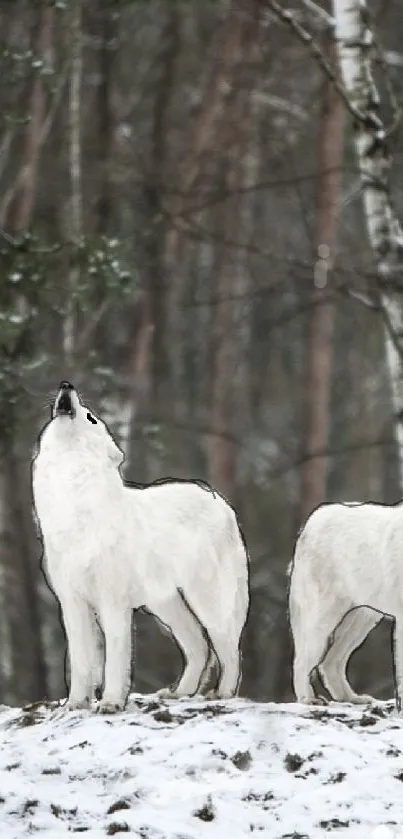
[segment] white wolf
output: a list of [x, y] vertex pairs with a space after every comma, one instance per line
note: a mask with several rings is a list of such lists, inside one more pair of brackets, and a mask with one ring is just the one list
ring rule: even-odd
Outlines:
[[311, 703], [315, 698], [310, 676], [317, 667], [325, 685], [334, 700], [342, 702], [363, 703], [374, 700], [371, 696], [355, 694], [347, 680], [346, 669], [350, 657], [384, 616], [394, 619], [394, 642], [395, 688], [399, 709], [403, 693], [403, 503], [390, 506], [368, 502], [351, 504], [331, 503], [322, 505], [313, 512], [298, 536], [290, 569], [289, 613], [294, 646], [293, 680], [297, 701]]
[[[109, 713], [124, 709], [130, 687], [131, 631], [131, 610], [143, 607], [155, 615], [172, 633], [184, 655], [185, 667], [176, 687], [162, 691], [167, 696], [191, 695], [205, 687], [208, 672], [215, 655], [219, 665], [218, 685], [212, 695], [222, 699], [232, 696], [237, 692], [240, 675], [240, 642], [249, 609], [249, 572], [247, 551], [233, 508], [207, 485], [182, 481], [161, 482], [147, 487], [125, 484], [118, 469], [125, 458], [103, 422], [82, 404], [73, 386], [62, 381], [52, 412], [52, 418], [42, 431], [33, 465], [33, 489], [34, 505], [43, 541], [47, 575], [60, 602], [70, 655], [71, 677], [68, 708], [88, 707], [99, 685], [105, 684], [99, 711]], [[105, 663], [97, 641], [98, 624], [105, 640]]]

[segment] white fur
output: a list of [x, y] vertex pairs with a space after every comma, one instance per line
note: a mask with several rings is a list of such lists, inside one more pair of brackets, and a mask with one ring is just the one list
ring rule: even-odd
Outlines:
[[347, 663], [353, 651], [361, 645], [369, 633], [386, 614], [395, 620], [393, 656], [395, 664], [397, 698], [400, 707], [403, 692], [403, 504], [387, 506], [370, 503], [358, 504], [334, 504], [322, 505], [312, 513], [298, 538], [290, 571], [289, 613], [294, 643], [293, 677], [295, 693], [299, 702], [313, 702], [315, 697], [311, 682], [312, 672], [318, 667], [325, 685], [335, 700], [358, 703], [370, 701], [372, 697], [355, 694], [346, 678]]
[[[81, 404], [76, 393], [71, 391], [76, 417], [55, 416], [42, 432], [33, 466], [33, 488], [34, 502], [43, 540], [47, 571], [51, 585], [61, 604], [71, 663], [70, 708], [87, 707], [104, 675], [104, 690], [100, 710], [107, 712], [124, 708], [128, 694], [131, 651], [131, 610], [145, 607], [170, 629], [185, 657], [185, 668], [175, 690], [165, 691], [166, 695], [192, 695], [203, 685], [214, 652], [220, 665], [220, 677], [215, 696], [223, 698], [236, 694], [240, 672], [240, 637], [246, 621], [249, 603], [247, 555], [233, 510], [220, 495], [190, 482], [169, 483], [144, 489], [125, 487], [118, 468], [125, 457], [100, 419], [95, 426], [87, 418], [88, 409]], [[105, 640], [105, 664], [97, 640], [97, 622], [101, 627]]]

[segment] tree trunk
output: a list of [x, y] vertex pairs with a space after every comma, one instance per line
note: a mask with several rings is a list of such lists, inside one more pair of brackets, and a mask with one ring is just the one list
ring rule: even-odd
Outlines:
[[63, 346], [66, 371], [65, 375], [73, 377], [74, 369], [74, 357], [76, 326], [76, 315], [74, 299], [74, 294], [80, 278], [80, 271], [77, 261], [79, 244], [82, 233], [82, 175], [81, 152], [81, 96], [83, 61], [82, 36], [82, 0], [73, 0], [71, 12], [71, 19], [69, 35], [71, 54], [71, 64], [69, 94], [69, 168], [71, 191], [70, 195], [69, 236], [71, 243], [71, 256], [72, 260], [66, 296], [66, 310], [63, 327]]
[[350, 108], [354, 112], [353, 127], [355, 146], [360, 170], [365, 216], [369, 240], [377, 264], [380, 281], [380, 292], [378, 296], [384, 318], [386, 359], [394, 412], [394, 426], [398, 452], [398, 459], [401, 491], [403, 487], [403, 308], [400, 291], [394, 292], [392, 284], [401, 282], [403, 242], [403, 231], [392, 205], [390, 185], [390, 167], [391, 161], [388, 145], [388, 135], [380, 116], [379, 97], [372, 74], [372, 59], [374, 51], [374, 38], [371, 28], [369, 15], [365, 0], [333, 0], [333, 6], [340, 63], [343, 81], [349, 98]]
[[151, 142], [146, 165], [144, 192], [144, 202], [147, 226], [144, 234], [143, 247], [144, 252], [141, 297], [134, 313], [130, 376], [131, 383], [132, 417], [130, 460], [135, 466], [137, 480], [150, 480], [157, 477], [154, 459], [144, 429], [153, 422], [164, 421], [167, 412], [163, 398], [162, 387], [167, 378], [166, 355], [164, 351], [165, 309], [166, 290], [164, 279], [164, 249], [165, 223], [161, 210], [162, 196], [166, 179], [167, 143], [168, 132], [167, 127], [172, 95], [176, 62], [180, 49], [180, 15], [176, 0], [165, 0], [165, 19], [161, 30], [160, 45], [156, 69], [157, 79], [152, 114]]
[[5, 703], [16, 702], [15, 689], [16, 675], [15, 671], [18, 667], [18, 654], [19, 644], [18, 635], [19, 625], [16, 618], [13, 600], [16, 594], [21, 596], [22, 588], [22, 581], [21, 576], [17, 576], [15, 570], [16, 563], [14, 558], [16, 553], [9, 511], [10, 488], [8, 482], [8, 477], [4, 460], [0, 458], [0, 549], [1, 553], [0, 576], [0, 639], [2, 653], [0, 671], [0, 702]]
[[3, 572], [3, 582], [7, 597], [6, 606], [10, 648], [9, 655], [11, 666], [5, 692], [7, 701], [22, 702], [38, 700], [46, 696], [46, 675], [41, 637], [40, 613], [38, 595], [38, 574], [39, 568], [35, 567], [30, 553], [29, 540], [23, 512], [27, 499], [22, 497], [20, 479], [15, 453], [8, 447], [1, 458], [0, 504], [1, 508], [0, 521], [0, 537]]
[[234, 62], [232, 82], [233, 89], [221, 118], [221, 125], [217, 127], [216, 144], [222, 151], [224, 162], [224, 176], [222, 180], [224, 192], [228, 197], [219, 208], [223, 223], [218, 228], [222, 241], [217, 244], [218, 259], [216, 292], [217, 300], [213, 308], [212, 323], [211, 409], [208, 435], [207, 454], [209, 480], [235, 504], [237, 500], [237, 470], [236, 417], [245, 398], [244, 363], [243, 353], [244, 343], [242, 334], [247, 325], [247, 313], [245, 305], [248, 266], [236, 247], [245, 240], [244, 218], [243, 213], [245, 197], [241, 193], [247, 178], [246, 157], [250, 140], [251, 90], [256, 82], [257, 48], [260, 21], [259, 4], [251, 2], [247, 10], [245, 4], [237, 22], [240, 27], [236, 48], [239, 65]]
[[[304, 396], [305, 402], [305, 427], [304, 456], [301, 472], [300, 499], [300, 522], [304, 522], [312, 510], [326, 498], [327, 458], [325, 452], [328, 444], [330, 416], [330, 398], [332, 378], [334, 307], [332, 302], [328, 302], [329, 290], [329, 276], [332, 266], [337, 233], [340, 192], [340, 172], [343, 149], [344, 110], [342, 100], [329, 79], [325, 77], [318, 152], [319, 174], [317, 190], [316, 221], [316, 238], [317, 258], [313, 280], [312, 305], [308, 326]], [[326, 47], [337, 61], [330, 33], [326, 39]]]
[[111, 179], [111, 171], [115, 126], [115, 117], [111, 100], [114, 68], [118, 53], [119, 39], [119, 12], [112, 8], [111, 4], [105, 4], [104, 0], [99, 0], [98, 14], [99, 18], [99, 33], [101, 41], [99, 61], [100, 82], [98, 88], [99, 147], [99, 158], [100, 174], [96, 216], [97, 220], [97, 229], [99, 233], [106, 234], [110, 231], [113, 218], [113, 203]]
[[[10, 648], [10, 670], [6, 695], [9, 701], [33, 700], [42, 698], [46, 693], [46, 678], [41, 633], [38, 587], [39, 570], [31, 553], [29, 536], [22, 510], [27, 501], [20, 496], [20, 480], [12, 432], [8, 439], [0, 441], [2, 452], [0, 463], [0, 539], [2, 546], [3, 581]], [[36, 69], [32, 85], [30, 101], [30, 118], [26, 132], [23, 155], [24, 165], [17, 188], [9, 192], [10, 200], [2, 202], [1, 224], [22, 233], [30, 224], [35, 203], [39, 161], [46, 106], [46, 98], [42, 78]], [[45, 0], [39, 6], [32, 35], [32, 45], [35, 58], [48, 65], [51, 58], [52, 41], [53, 9]], [[21, 312], [25, 311], [26, 302], [22, 294], [19, 300]]]
[[[23, 152], [24, 166], [17, 179], [17, 187], [9, 190], [4, 198], [1, 206], [0, 221], [1, 226], [8, 227], [18, 232], [25, 230], [29, 225], [34, 207], [36, 195], [36, 188], [40, 153], [42, 144], [42, 130], [45, 118], [46, 108], [46, 96], [42, 76], [36, 67], [30, 99], [30, 116], [25, 135], [25, 147]], [[32, 36], [32, 47], [35, 57], [46, 66], [50, 66], [51, 60], [54, 10], [49, 3], [44, 0], [39, 5], [38, 13], [34, 25]]]
[[167, 331], [177, 337], [173, 345], [168, 339], [166, 349], [170, 359], [170, 382], [172, 386], [170, 397], [175, 407], [176, 417], [182, 422], [187, 420], [185, 365], [183, 355], [185, 326], [183, 316], [183, 302], [188, 275], [186, 269], [185, 251], [186, 247], [186, 213], [196, 211], [198, 205], [202, 206], [208, 190], [212, 191], [213, 183], [211, 176], [211, 155], [217, 148], [217, 134], [236, 83], [237, 73], [242, 71], [245, 54], [243, 40], [246, 32], [258, 17], [261, 4], [260, 0], [231, 0], [228, 10], [212, 46], [211, 66], [201, 103], [191, 124], [175, 184], [175, 196], [169, 203], [166, 211], [172, 223], [166, 239], [165, 253], [168, 275], [170, 279], [167, 301]]
[[150, 343], [150, 395], [155, 403], [160, 402], [159, 387], [167, 372], [166, 363], [162, 339], [164, 328], [165, 308], [166, 300], [163, 278], [163, 269], [164, 229], [161, 197], [166, 181], [166, 164], [168, 152], [167, 141], [167, 123], [171, 101], [177, 57], [180, 49], [180, 15], [176, 0], [166, 0], [166, 19], [162, 30], [158, 72], [159, 76], [152, 115], [153, 119], [150, 151], [147, 163], [147, 174], [145, 190], [145, 198], [149, 223], [145, 241], [145, 277], [143, 290], [145, 322], [143, 319], [143, 328], [152, 329], [153, 339]]

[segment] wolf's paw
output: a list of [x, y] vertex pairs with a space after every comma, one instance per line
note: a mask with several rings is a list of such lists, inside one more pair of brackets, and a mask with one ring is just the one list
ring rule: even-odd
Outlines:
[[69, 698], [67, 702], [64, 707], [67, 711], [84, 710], [88, 710], [90, 707], [90, 700], [88, 696], [83, 699], [79, 699]]
[[233, 698], [235, 694], [228, 691], [222, 692], [218, 689], [211, 689], [206, 693], [204, 698], [208, 700], [227, 700]]
[[169, 687], [159, 689], [156, 693], [156, 696], [160, 699], [175, 699], [179, 698], [177, 693], [174, 687], [172, 686], [167, 686]]
[[298, 704], [308, 705], [315, 706], [324, 706], [329, 704], [329, 702], [324, 696], [320, 695], [321, 696], [304, 696], [296, 700]]
[[156, 694], [160, 699], [174, 699], [189, 698], [197, 695], [197, 691], [191, 692], [183, 690], [180, 685], [174, 686], [168, 686], [170, 687], [160, 689]]
[[319, 693], [312, 702], [311, 704], [323, 706], [325, 706], [329, 705], [329, 699], [323, 695]]
[[357, 704], [355, 705], [366, 704], [372, 704], [376, 703], [376, 702], [375, 698], [369, 695], [365, 694], [356, 694], [355, 696], [348, 700], [351, 704]]
[[111, 702], [102, 698], [97, 707], [97, 713], [104, 715], [113, 714], [121, 712], [124, 710], [124, 704], [122, 703]]

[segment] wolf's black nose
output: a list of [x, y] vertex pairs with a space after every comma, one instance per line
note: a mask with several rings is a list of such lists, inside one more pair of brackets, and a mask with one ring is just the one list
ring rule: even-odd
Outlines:
[[60, 383], [59, 390], [74, 390], [74, 386], [69, 382], [65, 381], [63, 381]]

